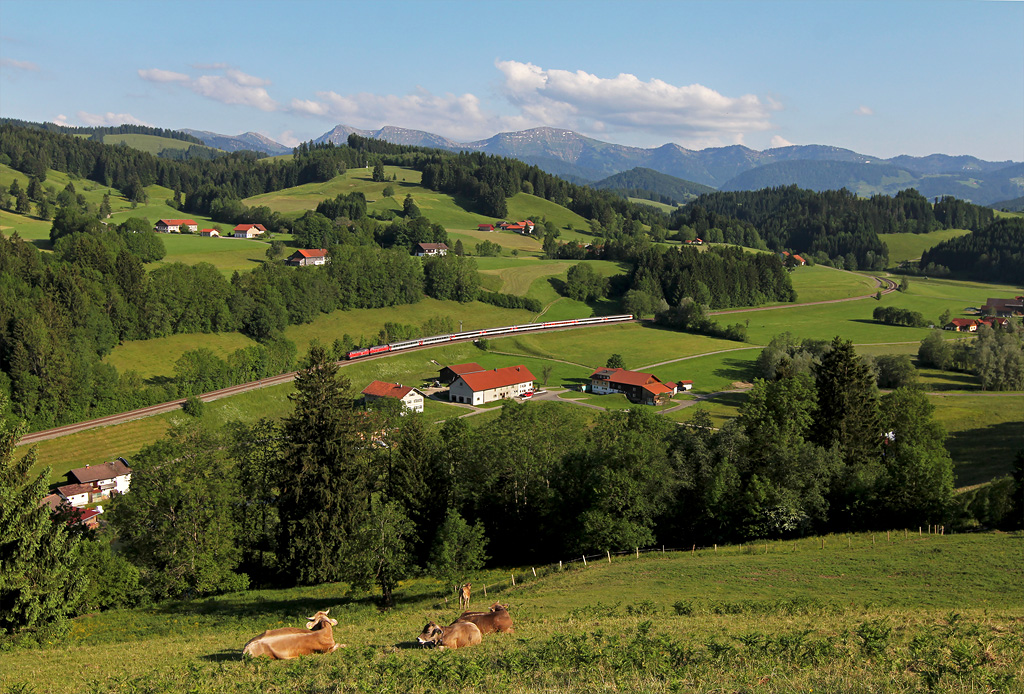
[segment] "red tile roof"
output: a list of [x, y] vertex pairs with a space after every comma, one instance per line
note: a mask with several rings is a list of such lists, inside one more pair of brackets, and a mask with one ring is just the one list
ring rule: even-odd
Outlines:
[[68, 479], [76, 481], [79, 483], [88, 483], [115, 478], [115, 477], [131, 473], [131, 468], [119, 459], [118, 460], [71, 470], [68, 474]]
[[299, 249], [295, 252], [307, 258], [313, 258], [326, 257], [328, 253], [327, 249]]
[[435, 249], [438, 250], [447, 250], [448, 246], [443, 243], [425, 243], [421, 242], [416, 245], [423, 251]]
[[488, 371], [469, 373], [460, 376], [469, 388], [475, 392], [485, 391], [527, 382], [531, 382], [535, 380], [533, 375], [524, 365], [507, 367]]
[[242, 231], [247, 231], [253, 228], [260, 230], [261, 232], [265, 232], [266, 228], [261, 224], [238, 224], [234, 229], [235, 232]]
[[976, 326], [980, 322], [974, 319], [955, 318], [950, 321], [950, 325], [951, 324], [958, 327], [967, 327]]
[[640, 387], [655, 395], [672, 391], [672, 387], [663, 383], [654, 375], [641, 372], [635, 372], [619, 368], [604, 368], [597, 370], [591, 374], [590, 378], [605, 381], [609, 383], [616, 383]]
[[489, 231], [494, 229], [494, 226], [491, 224], [479, 224], [478, 226], [478, 230], [487, 230]]
[[378, 381], [374, 381], [362, 390], [362, 394], [379, 397], [387, 397], [401, 399], [414, 389], [400, 384]]
[[198, 226], [194, 220], [188, 219], [162, 219], [157, 222], [165, 226], [180, 226], [184, 225], [193, 226]]

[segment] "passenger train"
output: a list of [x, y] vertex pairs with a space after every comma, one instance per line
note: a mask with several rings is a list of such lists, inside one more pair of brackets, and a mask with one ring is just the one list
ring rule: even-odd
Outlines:
[[635, 316], [628, 314], [624, 315], [605, 316], [509, 326], [427, 337], [365, 348], [351, 350], [345, 356], [350, 360], [390, 352], [394, 352], [417, 347], [428, 346], [456, 341], [493, 337], [525, 332], [533, 332], [551, 329], [600, 324], [633, 321]]

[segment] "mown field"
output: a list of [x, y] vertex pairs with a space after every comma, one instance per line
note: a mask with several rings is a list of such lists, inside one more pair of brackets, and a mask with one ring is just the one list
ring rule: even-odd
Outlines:
[[214, 152], [219, 151], [214, 148], [203, 145], [176, 139], [143, 134], [133, 134], [107, 134], [103, 136], [103, 143], [109, 145], [124, 144], [132, 148], [157, 155], [165, 149], [178, 150], [187, 150], [193, 146]]
[[[847, 535], [676, 552], [592, 556], [585, 568], [577, 557], [571, 565], [484, 571], [472, 576], [475, 607], [498, 601], [509, 605], [516, 633], [486, 636], [480, 646], [452, 651], [421, 650], [414, 641], [428, 619], [447, 624], [457, 613], [446, 588], [426, 577], [401, 583], [396, 609], [379, 613], [368, 594], [350, 592], [344, 584], [231, 594], [215, 598], [87, 615], [74, 620], [69, 642], [3, 653], [0, 692], [180, 693], [289, 692], [756, 692], [1024, 692], [1024, 567], [1021, 534], [942, 535], [910, 532]], [[266, 629], [301, 625], [313, 611], [329, 608], [338, 621], [334, 639], [348, 646], [333, 653], [288, 661], [243, 661], [239, 654], [247, 640]]]
[[970, 233], [970, 230], [958, 229], [947, 229], [924, 234], [901, 233], [880, 235], [881, 240], [888, 246], [890, 266], [895, 266], [904, 261], [916, 260], [920, 258], [923, 252], [946, 240]]

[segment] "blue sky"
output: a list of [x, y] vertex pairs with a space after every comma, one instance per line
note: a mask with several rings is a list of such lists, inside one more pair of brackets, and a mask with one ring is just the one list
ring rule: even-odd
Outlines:
[[497, 132], [544, 126], [571, 129], [605, 141], [648, 147], [674, 141], [691, 149], [740, 143], [758, 150], [789, 144], [831, 144], [874, 156], [965, 154], [992, 160], [1024, 160], [1024, 2], [866, 0], [621, 2], [570, 0], [539, 2], [355, 2], [209, 2], [0, 0], [0, 116], [77, 125], [104, 125], [132, 122], [168, 128], [192, 128], [228, 134], [256, 131], [290, 146], [319, 136], [338, 123], [373, 129], [386, 125], [426, 130], [460, 141], [480, 140]]

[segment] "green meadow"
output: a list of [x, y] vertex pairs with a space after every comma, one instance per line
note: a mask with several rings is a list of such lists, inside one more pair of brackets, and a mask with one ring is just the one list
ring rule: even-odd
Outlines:
[[872, 276], [843, 271], [820, 265], [795, 267], [791, 273], [791, 281], [796, 292], [798, 303], [850, 298], [876, 293], [878, 285]]
[[[149, 270], [171, 263], [181, 263], [193, 265], [203, 262], [213, 264], [224, 276], [229, 277], [235, 272], [246, 272], [267, 261], [266, 254], [268, 247], [267, 242], [254, 239], [204, 237], [197, 234], [160, 234], [167, 253], [163, 259], [146, 265]], [[226, 227], [223, 233], [230, 234], [230, 227]], [[203, 229], [204, 223], [196, 219]]]
[[182, 140], [142, 134], [105, 134], [103, 138], [103, 143], [109, 145], [123, 144], [132, 148], [158, 156], [164, 149], [179, 150], [187, 150], [192, 147], [218, 152], [215, 148]]
[[881, 240], [888, 246], [890, 265], [895, 266], [904, 261], [916, 260], [920, 258], [923, 252], [946, 240], [970, 233], [970, 230], [958, 229], [947, 229], [924, 234], [901, 233], [880, 235]]
[[[0, 692], [166, 693], [319, 692], [742, 692], [776, 694], [799, 692], [1024, 692], [1024, 575], [1019, 534], [939, 535], [913, 531], [849, 535], [681, 551], [626, 553], [563, 564], [482, 571], [472, 577], [474, 607], [497, 601], [509, 605], [516, 633], [485, 635], [483, 643], [470, 649], [440, 652], [418, 648], [415, 639], [428, 619], [445, 624], [457, 615], [454, 596], [434, 580], [416, 577], [399, 585], [397, 608], [379, 613], [370, 594], [350, 591], [344, 584], [229, 594], [213, 598], [84, 615], [74, 620], [67, 643], [4, 652]], [[301, 625], [314, 610], [327, 609], [339, 621], [332, 634], [345, 648], [292, 661], [245, 661], [239, 656], [245, 642], [267, 629]]]

